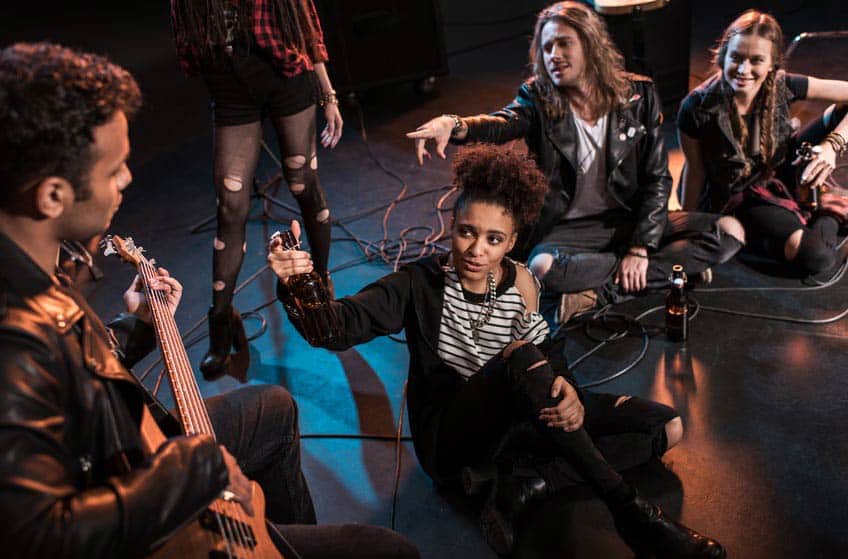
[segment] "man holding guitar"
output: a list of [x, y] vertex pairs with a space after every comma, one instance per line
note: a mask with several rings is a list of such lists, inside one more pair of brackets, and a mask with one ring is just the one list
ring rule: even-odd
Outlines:
[[[209, 430], [184, 430], [189, 436], [174, 436], [173, 417], [147, 407], [150, 397], [127, 369], [154, 347], [151, 312], [173, 316], [183, 289], [164, 269], [145, 276], [146, 295], [138, 278], [123, 296], [128, 310], [106, 328], [68, 279], [55, 271], [61, 241], [83, 240], [106, 231], [132, 178], [126, 163], [129, 153], [127, 118], [140, 107], [140, 93], [132, 75], [102, 57], [78, 53], [52, 44], [16, 44], [0, 51], [0, 449], [0, 549], [5, 557], [354, 557], [418, 557], [416, 549], [401, 536], [382, 528], [363, 526], [282, 526], [267, 533], [263, 520], [261, 493], [242, 471], [239, 462], [260, 480], [268, 496], [268, 519], [284, 523], [314, 524], [314, 510], [300, 467], [296, 409], [290, 395], [281, 387], [250, 387], [209, 401]], [[181, 547], [170, 546], [176, 540], [188, 542]]]

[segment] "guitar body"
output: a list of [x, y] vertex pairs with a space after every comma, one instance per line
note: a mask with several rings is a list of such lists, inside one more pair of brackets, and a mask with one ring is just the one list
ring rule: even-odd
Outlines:
[[[252, 493], [251, 502], [255, 516], [249, 517], [243, 510], [240, 504], [217, 499], [197, 518], [181, 528], [152, 553], [147, 557], [154, 559], [179, 558], [184, 559], [245, 559], [249, 558], [266, 559], [284, 559], [270, 538], [265, 521], [265, 498], [261, 487], [255, 482], [251, 482]], [[152, 452], [167, 440], [145, 406], [142, 417], [141, 434], [149, 452]], [[228, 543], [221, 535], [221, 528], [215, 517], [234, 519], [237, 514], [239, 523], [236, 528], [242, 537]], [[243, 546], [239, 542], [249, 544]]]

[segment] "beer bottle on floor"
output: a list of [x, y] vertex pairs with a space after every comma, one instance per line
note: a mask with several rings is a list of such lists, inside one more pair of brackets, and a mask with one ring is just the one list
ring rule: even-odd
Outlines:
[[667, 337], [672, 341], [679, 342], [685, 342], [688, 336], [688, 299], [685, 288], [686, 286], [686, 276], [681, 265], [673, 265], [670, 279], [671, 283], [671, 287], [666, 299], [666, 310], [665, 317]]
[[[338, 318], [330, 303], [327, 290], [320, 276], [315, 270], [306, 273], [290, 276], [286, 284], [292, 296], [299, 315], [304, 336], [311, 345], [321, 345], [335, 341], [339, 335], [339, 327]], [[300, 244], [289, 230], [276, 233], [280, 238], [282, 250], [295, 250]]]

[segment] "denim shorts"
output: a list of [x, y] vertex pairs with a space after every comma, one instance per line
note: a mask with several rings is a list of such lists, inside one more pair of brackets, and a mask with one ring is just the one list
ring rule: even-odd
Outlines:
[[229, 126], [246, 124], [259, 121], [266, 117], [275, 118], [295, 114], [315, 104], [318, 99], [318, 84], [314, 71], [305, 71], [293, 77], [286, 77], [273, 67], [269, 59], [256, 48], [236, 48], [232, 54], [224, 55], [213, 64], [208, 64], [201, 72], [209, 93], [214, 126]]

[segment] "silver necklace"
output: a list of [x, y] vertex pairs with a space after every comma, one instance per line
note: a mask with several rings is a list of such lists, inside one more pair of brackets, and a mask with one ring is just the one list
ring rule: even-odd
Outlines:
[[496, 294], [496, 287], [495, 278], [493, 272], [489, 271], [487, 274], [487, 287], [484, 299], [483, 306], [480, 310], [476, 319], [470, 319], [470, 325], [474, 341], [478, 341], [478, 330], [488, 323], [492, 315]]

